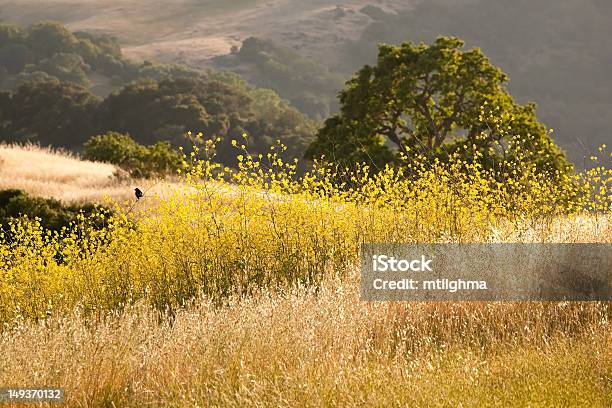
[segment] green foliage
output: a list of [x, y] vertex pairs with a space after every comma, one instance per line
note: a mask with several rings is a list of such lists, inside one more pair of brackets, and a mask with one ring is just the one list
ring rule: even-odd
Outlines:
[[358, 162], [373, 162], [379, 169], [392, 160], [392, 156], [410, 159], [418, 156], [443, 158], [452, 153], [459, 153], [466, 160], [475, 149], [484, 155], [484, 162], [491, 166], [513, 154], [508, 147], [520, 145], [531, 154], [520, 156], [523, 160], [528, 159], [540, 169], [565, 171], [570, 167], [563, 154], [550, 139], [545, 127], [537, 121], [534, 105], [518, 105], [505, 89], [507, 77], [500, 69], [492, 65], [479, 49], [463, 50], [463, 41], [452, 37], [440, 37], [432, 45], [404, 43], [400, 46], [380, 45], [377, 65], [364, 67], [349, 81], [340, 96], [341, 113], [326, 121], [307, 153], [311, 159], [326, 155], [326, 159], [353, 165]]
[[[276, 139], [282, 139], [289, 147], [289, 154], [296, 157], [303, 153], [314, 131], [314, 126], [300, 113], [284, 104], [276, 97], [266, 92], [252, 94], [256, 96], [262, 96], [274, 103], [266, 109], [262, 108], [262, 102], [251, 96], [251, 91], [213, 79], [209, 80], [198, 78], [180, 78], [171, 80], [136, 82], [109, 96], [100, 106], [99, 121], [108, 130], [113, 130], [133, 135], [138, 142], [150, 144], [157, 140], [170, 140], [174, 146], [186, 144], [184, 134], [192, 130], [203, 132], [208, 137], [248, 134], [248, 141], [256, 151], [266, 151]], [[219, 150], [219, 158], [227, 162], [234, 160], [228, 137]]]
[[71, 82], [82, 85], [87, 86], [89, 82], [86, 73], [89, 69], [89, 67], [84, 61], [82, 57], [76, 54], [70, 53], [55, 53], [52, 57], [42, 60], [36, 65], [28, 65], [24, 68], [26, 72], [42, 72], [54, 77], [62, 81]]
[[26, 73], [41, 72], [63, 81], [68, 81], [87, 86], [89, 85], [89, 77], [95, 74], [111, 78], [115, 76], [120, 79], [118, 86], [130, 80], [131, 66], [124, 60], [118, 42], [112, 38], [105, 36], [94, 36], [83, 33], [72, 33], [60, 24], [48, 22], [40, 22], [23, 29], [17, 27], [0, 24], [0, 71], [5, 73], [0, 78], [0, 88], [14, 90], [21, 84], [17, 76]]
[[31, 220], [38, 218], [40, 224], [43, 228], [48, 230], [59, 231], [63, 228], [67, 228], [72, 223], [77, 222], [79, 214], [88, 217], [99, 210], [94, 204], [76, 205], [64, 205], [59, 200], [32, 197], [20, 190], [12, 189], [8, 190], [0, 190], [0, 227], [8, 225], [11, 219], [27, 216]]
[[315, 131], [314, 124], [305, 116], [285, 103], [274, 92], [267, 90], [252, 90], [242, 83], [227, 83], [216, 79], [196, 78], [167, 79], [162, 81], [146, 80], [132, 83], [101, 101], [86, 89], [73, 83], [56, 81], [41, 74], [42, 78], [22, 84], [14, 94], [4, 93], [0, 96], [0, 137], [5, 140], [22, 142], [29, 141], [50, 145], [79, 149], [92, 135], [112, 131], [131, 134], [137, 142], [152, 145], [159, 141], [168, 141], [175, 147], [187, 144], [185, 134], [190, 131], [202, 132], [209, 138], [226, 137], [226, 142], [220, 147], [219, 158], [230, 163], [234, 160], [230, 153], [229, 139], [245, 134], [254, 151], [264, 152], [279, 139], [289, 146], [289, 154], [296, 158], [302, 156]]
[[40, 142], [47, 145], [62, 146], [73, 148], [80, 147], [87, 138], [94, 133], [94, 114], [99, 102], [98, 98], [81, 86], [68, 82], [60, 82], [56, 80], [44, 80], [23, 83], [13, 95], [5, 94], [0, 111], [0, 136], [4, 140], [22, 142]]
[[61, 25], [57, 23], [43, 22], [32, 24], [26, 31], [25, 41], [31, 49], [34, 55], [40, 58], [47, 58], [51, 57], [57, 53], [73, 50], [77, 44], [77, 40], [71, 32]]
[[271, 41], [258, 38], [250, 37], [244, 41], [239, 51], [217, 59], [219, 66], [244, 72], [244, 66], [248, 67], [247, 75], [257, 86], [273, 89], [303, 112], [316, 119], [321, 119], [328, 116], [330, 112], [337, 110], [336, 99], [336, 93], [341, 87], [343, 80], [343, 76], [331, 72], [324, 66], [308, 58], [303, 57], [289, 47], [282, 46]]
[[18, 75], [39, 72], [44, 73], [59, 80], [68, 81], [83, 85], [88, 85], [88, 75], [96, 61], [90, 56], [100, 52], [97, 48], [91, 46], [90, 53], [84, 52], [86, 48], [84, 42], [72, 34], [64, 27], [56, 23], [43, 22], [36, 23], [25, 29], [0, 24], [0, 71], [5, 73], [0, 79], [0, 88], [15, 90], [20, 84]]
[[204, 71], [197, 70], [186, 66], [173, 64], [155, 64], [145, 60], [142, 64], [135, 63], [130, 61], [125, 61], [123, 75], [122, 79], [126, 82], [124, 83], [140, 80], [144, 80], [146, 79], [158, 81], [166, 79], [189, 78], [200, 78], [206, 76]]
[[[206, 70], [194, 69], [183, 65], [171, 64], [158, 64], [147, 61], [137, 63], [124, 58], [119, 44], [114, 37], [78, 32], [72, 33], [60, 24], [48, 22], [42, 22], [23, 28], [0, 23], [0, 89], [15, 90], [20, 83], [17, 76], [24, 73], [41, 72], [64, 81], [70, 81], [85, 85], [99, 81], [100, 76], [113, 84], [111, 88], [103, 87], [104, 95], [120, 88], [134, 81], [148, 79], [158, 81], [167, 79], [190, 78], [215, 79], [242, 88], [247, 85], [235, 74]], [[293, 53], [290, 59], [301, 58], [290, 68], [301, 70], [311, 76], [305, 80], [308, 86], [316, 85], [317, 89], [329, 90], [329, 73], [323, 68]], [[342, 83], [335, 78], [337, 88]], [[310, 89], [302, 83], [300, 89]], [[301, 95], [302, 99], [308, 99], [308, 95]]]
[[0, 61], [3, 61], [1, 69], [4, 76], [3, 80], [7, 80], [9, 75], [15, 75], [21, 72], [22, 70], [30, 60], [30, 52], [26, 46], [21, 44], [9, 43], [0, 47]]
[[182, 158], [178, 153], [172, 149], [169, 143], [160, 141], [150, 146], [146, 146], [138, 144], [128, 135], [115, 132], [109, 132], [105, 134], [94, 136], [84, 144], [84, 157], [89, 160], [108, 162], [115, 164], [128, 171], [132, 177], [150, 177], [156, 175], [161, 175], [176, 171], [180, 166]]

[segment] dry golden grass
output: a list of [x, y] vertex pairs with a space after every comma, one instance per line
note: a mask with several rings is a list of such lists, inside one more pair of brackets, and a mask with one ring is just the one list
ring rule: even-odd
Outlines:
[[[222, 307], [202, 298], [177, 311], [173, 318], [161, 316], [143, 301], [121, 312], [87, 318], [78, 308], [68, 316], [21, 322], [0, 334], [0, 385], [17, 386], [40, 384], [65, 387], [69, 407], [131, 407], [154, 406], [186, 407], [231, 406], [287, 407], [302, 406], [556, 406], [609, 407], [612, 402], [612, 304], [608, 302], [365, 302], [360, 300], [358, 271], [352, 270], [342, 278], [327, 276], [318, 290], [303, 287], [281, 292], [264, 289], [242, 299], [232, 298]], [[571, 242], [611, 242], [611, 217], [559, 219], [545, 227], [504, 236], [503, 240]]]
[[568, 406], [608, 407], [612, 402], [612, 309], [605, 303], [504, 302], [492, 303], [374, 303], [360, 301], [355, 276], [346, 280], [327, 279], [319, 293], [299, 288], [285, 295], [264, 292], [219, 308], [203, 300], [179, 312], [173, 321], [159, 322], [157, 314], [141, 304], [119, 316], [109, 316], [105, 321], [91, 324], [78, 315], [37, 324], [25, 323], [0, 337], [0, 383], [12, 386], [42, 384], [66, 387], [67, 406], [105, 406], [128, 407], [157, 406], [193, 407], [222, 406]]
[[0, 189], [16, 188], [21, 189], [33, 195], [45, 197], [51, 197], [65, 201], [98, 201], [105, 195], [117, 197], [119, 190], [124, 187], [116, 177], [117, 171], [116, 166], [109, 164], [84, 161], [71, 154], [31, 145], [22, 146], [14, 145], [0, 145]]
[[177, 187], [172, 181], [162, 182], [151, 180], [137, 180], [131, 179], [123, 172], [115, 166], [110, 164], [83, 160], [73, 154], [58, 150], [31, 145], [14, 145], [0, 144], [0, 189], [21, 189], [34, 196], [57, 199], [66, 202], [89, 202], [104, 203], [110, 200], [117, 202], [133, 201], [134, 197], [133, 189], [137, 186], [151, 195], [164, 196]]

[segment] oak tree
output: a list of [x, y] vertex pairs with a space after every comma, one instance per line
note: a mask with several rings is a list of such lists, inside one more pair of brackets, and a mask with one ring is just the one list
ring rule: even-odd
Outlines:
[[[462, 151], [458, 146], [478, 148], [492, 163], [500, 150], [506, 150], [513, 138], [524, 140], [523, 144], [530, 152], [529, 157], [541, 167], [563, 169], [567, 167], [564, 155], [552, 141], [545, 127], [536, 118], [534, 105], [518, 105], [505, 87], [509, 77], [490, 62], [480, 49], [463, 50], [463, 40], [452, 37], [440, 37], [431, 45], [406, 42], [399, 46], [381, 45], [376, 66], [365, 66], [349, 81], [340, 95], [341, 111], [327, 120], [306, 153], [308, 159], [325, 156], [326, 160], [348, 164], [365, 161], [381, 166], [403, 156], [409, 158], [415, 155], [446, 157], [452, 151]], [[483, 115], [483, 107], [487, 107], [487, 114]]]

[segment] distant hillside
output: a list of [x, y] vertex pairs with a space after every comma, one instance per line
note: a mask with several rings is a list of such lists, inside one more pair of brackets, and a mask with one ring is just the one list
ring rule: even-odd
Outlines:
[[175, 147], [192, 144], [185, 138], [186, 132], [203, 133], [206, 138], [220, 138], [216, 157], [228, 165], [236, 158], [230, 140], [246, 135], [248, 148], [253, 153], [266, 153], [278, 139], [287, 146], [287, 156], [301, 158], [315, 131], [315, 123], [290, 105], [272, 90], [251, 87], [237, 75], [227, 71], [196, 69], [177, 64], [167, 65], [148, 62], [137, 63], [123, 56], [121, 49], [114, 38], [79, 32], [73, 33], [59, 23], [41, 22], [24, 27], [0, 23], [0, 141], [37, 143], [80, 151], [84, 143], [93, 136], [110, 131], [129, 134], [140, 143], [153, 144], [159, 141], [169, 141]]
[[[204, 75], [203, 71], [178, 64], [160, 64], [148, 62], [137, 62], [125, 57], [117, 38], [106, 35], [95, 35], [84, 32], [72, 32], [62, 24], [46, 21], [32, 23], [28, 26], [20, 26], [0, 22], [0, 90], [16, 90], [21, 84], [31, 81], [47, 80], [52, 78], [86, 87], [99, 96], [103, 96], [135, 80], [148, 79], [160, 80], [181, 77], [195, 78]], [[236, 83], [235, 78], [227, 79]]]
[[[492, 60], [510, 75], [510, 91], [520, 102], [533, 101], [537, 103], [539, 117], [550, 127], [555, 128], [555, 137], [579, 166], [594, 148], [612, 138], [608, 118], [612, 116], [612, 82], [608, 76], [612, 52], [612, 2], [604, 0], [519, 0], [511, 2], [500, 0], [335, 0], [316, 0], [305, 2], [294, 0], [246, 0], [227, 2], [216, 0], [121, 1], [117, 0], [87, 1], [56, 0], [52, 2], [0, 0], [1, 17], [10, 22], [29, 23], [46, 17], [66, 23], [71, 30], [110, 34], [117, 37], [125, 54], [138, 59], [150, 58], [158, 62], [184, 62], [193, 66], [208, 67], [218, 64], [242, 74], [254, 84], [265, 84], [315, 118], [335, 109], [332, 96], [342, 87], [338, 77], [345, 79], [363, 64], [372, 63], [376, 55], [375, 49], [378, 42], [429, 41], [439, 35], [458, 35], [470, 45], [481, 47]], [[238, 52], [250, 36], [262, 39], [264, 46], [257, 54], [258, 62]], [[312, 78], [332, 79], [324, 88], [313, 84]], [[283, 49], [291, 50], [294, 54], [288, 57]]]
[[215, 67], [222, 69], [228, 69], [238, 73], [254, 84], [259, 87], [274, 89], [287, 99], [296, 107], [313, 118], [322, 121], [338, 109], [337, 92], [342, 88], [345, 76], [332, 72], [325, 66], [313, 60], [302, 56], [291, 48], [268, 40], [251, 37], [244, 41], [239, 50], [234, 49], [232, 53], [215, 59]]
[[[42, 20], [59, 21], [72, 31], [107, 35], [117, 39], [121, 45], [123, 54], [136, 61], [150, 60], [170, 64], [183, 63], [196, 67], [220, 67], [240, 73], [254, 85], [271, 88], [312, 118], [321, 120], [337, 109], [336, 96], [348, 74], [330, 71], [327, 67], [337, 67], [340, 51], [346, 42], [356, 40], [372, 20], [370, 16], [359, 11], [372, 2], [367, 0], [313, 0], [302, 2], [294, 0], [243, 0], [233, 1], [211, 0], [132, 0], [128, 2], [116, 0], [85, 1], [59, 0], [44, 3], [34, 0], [0, 0], [0, 9], [6, 22], [27, 25]], [[387, 13], [412, 7], [418, 0], [377, 0], [376, 5]], [[104, 76], [92, 75], [88, 77], [99, 95], [114, 85]], [[232, 49], [245, 49], [241, 54], [231, 53]], [[269, 61], [262, 61], [263, 53], [267, 54]]]
[[[42, 2], [38, 0], [0, 0], [1, 15], [6, 21], [24, 25], [43, 20], [53, 20], [63, 23], [72, 31], [84, 31], [115, 36], [121, 41], [125, 54], [132, 58], [149, 59], [165, 62], [200, 62], [216, 56], [227, 54], [232, 46], [239, 46], [244, 39], [253, 36], [269, 39], [298, 48], [305, 56], [326, 55], [331, 51], [330, 45], [341, 43], [344, 39], [357, 38], [369, 20], [369, 16], [359, 13], [358, 9], [373, 2], [369, 0], [311, 0], [307, 1], [285, 0], [142, 0], [56, 0]], [[389, 11], [405, 9], [419, 0], [377, 0], [375, 4]]]

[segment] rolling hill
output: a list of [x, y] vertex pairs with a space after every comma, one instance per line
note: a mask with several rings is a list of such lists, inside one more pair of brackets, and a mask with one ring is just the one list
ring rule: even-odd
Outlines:
[[[510, 76], [510, 90], [520, 102], [536, 101], [540, 119], [555, 131], [554, 138], [581, 168], [595, 148], [611, 138], [608, 118], [612, 116], [612, 86], [607, 74], [612, 52], [610, 47], [612, 3], [601, 0], [520, 0], [509, 4], [500, 0], [449, 0], [409, 1], [379, 0], [375, 2], [356, 0], [335, 1], [247, 0], [225, 2], [214, 0], [132, 1], [122, 2], [115, 0], [95, 1], [54, 0], [49, 2], [0, 0], [1, 17], [7, 22], [26, 24], [43, 19], [59, 20], [73, 30], [110, 34], [118, 38], [126, 55], [136, 59], [150, 59], [160, 62], [181, 62], [198, 67], [220, 67], [238, 72], [254, 84], [271, 88], [319, 121], [337, 108], [332, 99], [342, 84], [358, 67], [375, 60], [376, 44], [380, 42], [429, 41], [439, 35], [456, 35], [464, 38], [469, 46], [478, 46]], [[268, 54], [275, 68], [271, 71], [234, 56], [250, 36], [269, 41]], [[296, 73], [297, 80], [270, 81], [281, 70]], [[312, 89], [308, 74], [325, 78], [327, 86]], [[296, 56], [289, 56], [282, 48], [290, 49]], [[299, 59], [313, 62], [315, 68]]]
[[102, 203], [108, 198], [118, 202], [126, 200], [133, 200], [133, 188], [138, 186], [152, 193], [160, 193], [171, 186], [172, 182], [157, 183], [153, 180], [137, 180], [131, 179], [122, 171], [115, 166], [110, 164], [83, 160], [72, 154], [47, 148], [42, 148], [34, 145], [24, 146], [0, 144], [0, 190], [13, 189], [20, 189], [35, 197], [54, 198], [67, 203]]

